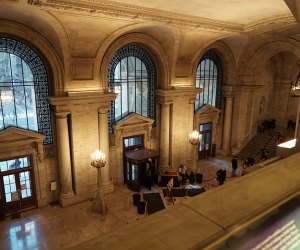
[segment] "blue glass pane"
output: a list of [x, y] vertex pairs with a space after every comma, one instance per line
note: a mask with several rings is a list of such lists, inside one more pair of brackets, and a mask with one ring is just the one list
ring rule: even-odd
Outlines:
[[0, 162], [0, 172], [3, 172], [16, 169], [30, 167], [30, 158], [28, 157], [23, 157], [19, 158], [3, 161]]
[[22, 43], [13, 39], [5, 38], [0, 38], [0, 130], [12, 126], [23, 128], [42, 133], [46, 136], [44, 144], [52, 143], [52, 132], [50, 118], [50, 108], [46, 99], [48, 95], [48, 79], [46, 70], [42, 61], [33, 50]]
[[210, 50], [203, 55], [197, 68], [196, 75], [196, 87], [199, 87], [203, 89], [202, 93], [197, 94], [196, 98], [195, 107], [195, 111], [206, 104], [209, 104], [216, 107], [220, 108], [221, 104], [221, 96], [222, 74], [222, 68], [220, 60], [216, 54]]
[[200, 131], [204, 131], [211, 130], [212, 126], [212, 124], [211, 123], [208, 123], [204, 124], [200, 124]]
[[124, 139], [124, 147], [134, 147], [132, 146], [142, 145], [143, 141], [143, 136], [137, 136], [133, 137]]
[[109, 132], [112, 133], [112, 125], [118, 120], [133, 112], [146, 116], [155, 120], [155, 94], [154, 92], [156, 84], [156, 72], [154, 64], [149, 54], [145, 50], [138, 46], [130, 44], [119, 49], [113, 57], [110, 63], [108, 71], [108, 78], [110, 91], [113, 91], [118, 94], [116, 100], [111, 102], [110, 111], [108, 115], [109, 123]]

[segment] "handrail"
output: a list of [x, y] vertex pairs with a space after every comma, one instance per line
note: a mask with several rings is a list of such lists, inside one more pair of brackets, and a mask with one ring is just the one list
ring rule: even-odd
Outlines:
[[271, 142], [274, 137], [275, 136], [279, 136], [280, 134], [280, 132], [276, 131], [278, 132], [274, 132], [270, 139], [265, 143], [264, 147], [266, 148], [269, 143]]

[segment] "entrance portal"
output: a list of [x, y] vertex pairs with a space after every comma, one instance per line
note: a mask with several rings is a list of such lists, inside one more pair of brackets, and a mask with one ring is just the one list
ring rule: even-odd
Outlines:
[[210, 156], [211, 156], [211, 147], [212, 129], [212, 123], [203, 123], [205, 124], [200, 124], [199, 128], [200, 134], [200, 139], [198, 155], [198, 159], [205, 159]]
[[11, 213], [16, 211], [20, 211], [27, 208], [37, 206], [36, 193], [35, 191], [33, 167], [31, 163], [31, 157], [27, 156], [22, 157], [0, 161], [0, 190], [2, 199], [0, 200], [3, 212], [5, 214]]
[[128, 172], [127, 177], [127, 185], [129, 189], [136, 192], [140, 192], [141, 186], [147, 187], [150, 191], [152, 186], [158, 184], [158, 154], [155, 150], [149, 149], [137, 149], [139, 150], [128, 151], [125, 153], [126, 167]]

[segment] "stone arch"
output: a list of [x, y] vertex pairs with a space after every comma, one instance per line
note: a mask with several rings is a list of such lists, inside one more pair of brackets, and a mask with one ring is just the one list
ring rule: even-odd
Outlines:
[[[150, 35], [139, 33], [131, 33], [122, 36], [115, 40], [109, 47], [103, 56], [102, 60], [101, 62], [102, 53], [101, 54], [102, 49], [99, 50], [96, 57], [96, 61], [101, 61], [100, 72], [99, 77], [100, 82], [102, 90], [108, 90], [108, 66], [114, 54], [117, 50], [125, 45], [130, 44], [135, 44], [141, 47], [147, 51], [152, 58], [156, 68], [157, 76], [157, 88], [162, 89], [167, 89], [170, 84], [170, 69], [167, 55], [160, 43]], [[95, 67], [99, 64], [95, 63], [94, 71], [95, 72], [99, 71]]]
[[193, 78], [195, 84], [195, 80], [197, 68], [202, 57], [205, 52], [209, 50], [213, 50], [218, 56], [221, 62], [223, 71], [223, 85], [234, 85], [236, 77], [235, 72], [235, 61], [234, 57], [230, 48], [223, 43], [219, 41], [217, 41], [208, 46], [203, 50], [199, 51], [192, 60], [191, 69], [190, 68], [190, 73]]
[[30, 28], [21, 24], [14, 22], [5, 20], [1, 20], [0, 25], [0, 33], [4, 36], [13, 38], [22, 42], [35, 51], [37, 54], [44, 62], [45, 67], [49, 74], [49, 79], [48, 83], [49, 85], [50, 93], [55, 96], [64, 95], [64, 82], [63, 65], [59, 57], [56, 52], [44, 37], [43, 37], [38, 33]]
[[245, 55], [238, 66], [238, 71], [239, 81], [241, 84], [252, 83], [256, 80], [254, 79], [259, 76], [266, 62], [273, 56], [282, 52], [287, 52], [292, 54], [296, 56], [300, 61], [300, 47], [291, 43], [283, 41], [277, 42], [272, 42], [260, 47], [259, 49], [255, 50], [254, 49], [248, 50], [248, 54]]

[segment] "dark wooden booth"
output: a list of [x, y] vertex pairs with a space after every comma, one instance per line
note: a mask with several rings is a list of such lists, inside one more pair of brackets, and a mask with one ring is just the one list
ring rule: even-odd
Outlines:
[[151, 187], [158, 184], [158, 160], [159, 154], [156, 150], [141, 148], [130, 151], [125, 152], [126, 176], [124, 179], [129, 189], [136, 192], [140, 192], [141, 186], [143, 186], [151, 190]]

